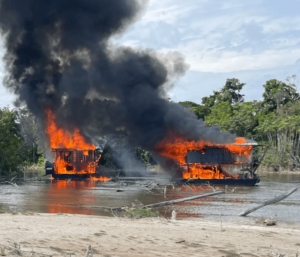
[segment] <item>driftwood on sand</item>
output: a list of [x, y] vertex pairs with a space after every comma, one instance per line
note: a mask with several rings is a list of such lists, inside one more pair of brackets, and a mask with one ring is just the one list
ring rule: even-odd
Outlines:
[[178, 199], [174, 200], [161, 202], [147, 205], [146, 205], [142, 208], [150, 208], [163, 206], [168, 205], [174, 204], [187, 201], [198, 199], [202, 198], [216, 195], [223, 194], [226, 192], [224, 191], [216, 191], [218, 192], [209, 193], [195, 196], [183, 198]]
[[263, 203], [256, 206], [252, 208], [250, 208], [243, 212], [238, 215], [240, 216], [245, 216], [263, 207], [280, 201], [286, 198], [290, 195], [296, 191], [297, 191], [298, 188], [294, 188], [290, 190], [279, 196], [264, 202]]
[[88, 245], [85, 255], [85, 257], [89, 257], [90, 254], [92, 250], [91, 245]]

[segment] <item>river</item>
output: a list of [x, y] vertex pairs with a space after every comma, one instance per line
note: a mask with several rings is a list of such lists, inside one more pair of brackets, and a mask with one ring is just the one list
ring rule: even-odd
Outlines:
[[[166, 196], [160, 191], [149, 192], [141, 185], [136, 185], [120, 186], [119, 183], [100, 183], [92, 181], [48, 181], [39, 181], [21, 184], [17, 187], [10, 184], [2, 184], [0, 187], [0, 211], [4, 212], [9, 211], [34, 212], [47, 213], [66, 213], [92, 215], [113, 215], [109, 212], [92, 206], [107, 206], [111, 207], [124, 206], [130, 206], [140, 203], [147, 204], [205, 193], [213, 191], [209, 186], [176, 186], [173, 190], [172, 186], [168, 186]], [[200, 218], [212, 220], [257, 222], [260, 218], [276, 217], [277, 222], [286, 225], [298, 226], [300, 219], [300, 189], [290, 196], [277, 204], [270, 205], [255, 212], [246, 217], [239, 217], [238, 214], [246, 209], [264, 201], [279, 195], [293, 187], [300, 186], [300, 174], [274, 174], [264, 174], [261, 178], [262, 181], [256, 186], [252, 187], [227, 187], [227, 194], [182, 203], [172, 206], [161, 207], [158, 211], [165, 217], [170, 217], [172, 210], [175, 210], [178, 214], [178, 218]], [[225, 189], [221, 186], [218, 186], [219, 189]]]

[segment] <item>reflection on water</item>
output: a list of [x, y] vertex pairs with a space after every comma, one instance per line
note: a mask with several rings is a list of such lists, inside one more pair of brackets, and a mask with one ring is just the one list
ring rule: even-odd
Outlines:
[[[12, 210], [23, 211], [29, 211], [47, 213], [65, 213], [95, 215], [112, 215], [103, 209], [97, 208], [92, 208], [92, 206], [106, 206], [110, 207], [125, 206], [130, 206], [139, 202], [147, 204], [186, 197], [211, 192], [212, 188], [209, 186], [202, 186], [186, 185], [173, 187], [169, 186], [165, 197], [162, 192], [163, 190], [150, 193], [141, 185], [136, 185], [122, 186], [118, 183], [109, 182], [103, 183], [92, 181], [62, 181], [37, 182], [22, 184], [18, 188], [11, 185], [0, 185], [0, 213], [4, 205]], [[240, 212], [259, 203], [279, 195], [293, 187], [299, 186], [300, 176], [299, 174], [266, 174], [262, 179], [261, 183], [254, 187], [228, 187], [228, 194], [209, 197], [159, 208], [159, 212], [166, 217], [170, 217], [172, 210], [176, 210], [178, 214], [178, 218], [200, 218], [220, 220], [221, 215], [223, 221], [230, 220], [253, 221], [253, 220], [276, 215], [278, 220], [286, 223], [290, 222], [299, 224], [300, 220], [300, 203], [299, 201], [300, 191], [296, 192], [279, 203], [268, 206], [253, 213], [248, 218], [244, 218], [237, 216]], [[224, 190], [225, 186], [218, 186], [214, 189]]]
[[45, 192], [47, 201], [46, 200], [47, 211], [45, 212], [52, 213], [61, 213], [82, 214], [86, 214], [91, 215], [95, 214], [93, 209], [89, 208], [81, 208], [76, 206], [82, 206], [86, 205], [95, 206], [95, 196], [88, 194], [82, 194], [82, 190], [86, 190], [86, 189], [95, 187], [95, 182], [91, 181], [87, 182], [83, 181], [73, 181], [61, 180], [55, 181], [55, 180], [51, 182], [51, 186], [47, 187]]

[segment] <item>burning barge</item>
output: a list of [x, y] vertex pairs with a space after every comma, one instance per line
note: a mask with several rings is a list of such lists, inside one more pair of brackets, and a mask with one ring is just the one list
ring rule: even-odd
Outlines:
[[[179, 169], [179, 175], [171, 181], [179, 184], [187, 183], [194, 184], [234, 185], [255, 186], [260, 180], [255, 171], [259, 165], [252, 160], [252, 150], [257, 146], [257, 142], [247, 143], [243, 143], [239, 142], [229, 147], [217, 145], [207, 145], [200, 150], [196, 148], [192, 150], [187, 150], [183, 164], [181, 158], [176, 158], [182, 163], [178, 165]], [[66, 148], [53, 148], [52, 151], [54, 154], [54, 162], [46, 162], [46, 175], [51, 175], [53, 179], [61, 180], [62, 179], [69, 179], [82, 180], [89, 179], [106, 182], [112, 179], [104, 176], [99, 167], [100, 154], [96, 148], [92, 149], [91, 148], [82, 150]], [[228, 170], [236, 168], [235, 172], [229, 172]], [[141, 177], [138, 179], [144, 179]]]
[[49, 108], [45, 112], [47, 117], [46, 121], [47, 127], [45, 132], [49, 136], [51, 148], [54, 155], [54, 162], [46, 161], [45, 167], [46, 175], [51, 175], [52, 179], [75, 179], [79, 180], [88, 179], [92, 179], [98, 181], [107, 181], [111, 179], [100, 175], [99, 168], [99, 161], [101, 157], [94, 144], [87, 142], [84, 137], [76, 127], [72, 136], [67, 130], [60, 128], [56, 125], [54, 113]]
[[100, 175], [98, 162], [101, 157], [102, 156], [98, 154], [96, 149], [92, 150], [82, 150], [62, 148], [56, 148], [51, 150], [54, 154], [54, 162], [47, 161], [45, 165], [46, 175], [51, 175], [52, 178], [57, 180], [64, 179], [71, 179], [80, 180], [89, 179], [103, 181], [107, 181], [111, 179]]
[[[188, 151], [186, 158], [186, 164], [181, 165], [183, 179], [180, 182], [195, 184], [238, 185], [253, 186], [260, 182], [260, 179], [255, 172], [258, 166], [257, 163], [252, 161], [252, 156], [248, 157], [245, 155], [234, 154], [225, 148], [210, 148], [200, 151]], [[225, 170], [232, 169], [240, 167], [234, 174]], [[255, 147], [258, 143], [247, 144]]]
[[257, 142], [243, 138], [236, 138], [235, 143], [221, 145], [203, 141], [188, 141], [186, 138], [178, 137], [173, 141], [174, 135], [171, 134], [170, 137], [165, 139], [157, 148], [159, 154], [173, 159], [177, 162], [179, 167], [178, 178], [173, 181], [179, 183], [202, 184], [229, 185], [236, 185], [253, 186], [260, 182], [260, 179], [255, 172], [258, 167], [259, 163], [253, 160], [253, 149], [258, 146]]
[[[253, 141], [248, 142], [245, 138], [236, 138], [235, 142], [221, 145], [205, 141], [190, 141], [183, 137], [173, 134], [171, 134], [158, 144], [155, 150], [158, 154], [174, 161], [177, 165], [177, 176], [173, 181], [180, 184], [184, 183], [199, 184], [207, 183], [212, 184], [239, 185], [243, 185], [252, 186], [259, 182], [259, 178], [255, 173], [258, 164], [252, 161], [252, 151], [258, 144]], [[51, 110], [46, 110], [47, 120], [47, 127], [46, 132], [49, 137], [54, 158], [53, 162], [47, 161], [45, 167], [46, 175], [51, 175], [53, 179], [90, 179], [98, 181], [109, 181], [113, 175], [105, 176], [99, 167], [100, 153], [92, 143], [88, 143], [78, 129], [75, 128], [73, 135], [61, 128], [57, 127], [55, 120], [55, 116]], [[233, 174], [229, 168], [241, 168]]]

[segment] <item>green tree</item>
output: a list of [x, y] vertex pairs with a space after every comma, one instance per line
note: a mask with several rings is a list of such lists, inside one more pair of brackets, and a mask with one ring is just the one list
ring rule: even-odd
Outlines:
[[0, 175], [9, 175], [13, 172], [20, 172], [20, 168], [23, 163], [22, 149], [23, 143], [22, 138], [20, 134], [20, 129], [16, 121], [17, 112], [14, 110], [9, 110], [8, 108], [0, 109]]
[[274, 79], [272, 79], [267, 81], [265, 85], [262, 86], [265, 88], [265, 92], [263, 94], [263, 102], [265, 110], [265, 112], [271, 112], [276, 110], [277, 114], [279, 111], [280, 107], [288, 103], [288, 102], [295, 101], [299, 99], [299, 95], [296, 91], [296, 87], [295, 84], [290, 83], [289, 85], [281, 81]]
[[256, 108], [256, 104], [251, 102], [243, 102], [245, 103], [238, 104], [233, 107], [233, 112], [232, 116], [229, 121], [228, 124], [227, 128], [229, 132], [234, 133], [241, 137], [246, 137], [251, 138], [255, 137], [255, 129], [258, 124], [258, 121], [256, 115], [257, 110]]
[[207, 116], [205, 116], [205, 122], [207, 126], [220, 126], [222, 131], [227, 131], [229, 126], [229, 122], [232, 115], [232, 107], [229, 102], [217, 102], [214, 107], [211, 108], [211, 113]]
[[264, 164], [267, 166], [276, 166], [282, 168], [287, 168], [292, 169], [296, 166], [300, 167], [300, 100], [295, 100], [297, 101], [287, 103], [287, 104], [281, 107], [277, 113], [273, 112], [269, 113], [265, 115], [261, 116], [259, 124], [255, 130], [257, 131], [260, 136], [261, 140], [267, 141], [271, 149], [270, 154], [273, 156], [267, 156], [266, 160]]
[[246, 83], [242, 83], [237, 79], [233, 78], [231, 79], [227, 79], [225, 84], [220, 90], [214, 91], [213, 90], [213, 95], [212, 95], [208, 97], [203, 97], [202, 100], [202, 104], [208, 107], [213, 107], [216, 103], [221, 102], [229, 102], [231, 106], [232, 105], [233, 105], [244, 102], [244, 95], [240, 92], [245, 84]]

